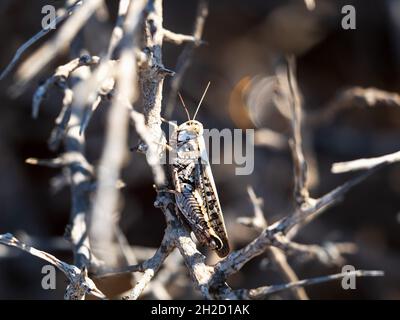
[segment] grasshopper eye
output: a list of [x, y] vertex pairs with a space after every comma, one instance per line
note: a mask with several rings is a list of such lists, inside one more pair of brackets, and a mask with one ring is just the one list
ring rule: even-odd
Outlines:
[[220, 238], [212, 235], [211, 234], [212, 242], [214, 245], [216, 250], [219, 250], [223, 248], [223, 244]]

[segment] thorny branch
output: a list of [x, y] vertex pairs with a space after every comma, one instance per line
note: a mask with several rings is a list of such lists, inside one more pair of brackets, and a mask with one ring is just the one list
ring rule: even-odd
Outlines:
[[[70, 171], [72, 199], [72, 241], [74, 245], [75, 260], [74, 265], [67, 264], [47, 253], [25, 245], [9, 234], [0, 235], [0, 243], [18, 248], [54, 264], [67, 276], [70, 282], [67, 288], [66, 298], [83, 299], [88, 292], [105, 299], [88, 276], [86, 268], [91, 267], [96, 277], [128, 272], [139, 272], [143, 274], [129, 295], [129, 299], [137, 299], [162, 267], [166, 258], [176, 249], [180, 254], [195, 286], [206, 299], [259, 299], [284, 290], [291, 290], [298, 299], [307, 299], [303, 286], [342, 278], [351, 274], [343, 273], [303, 280], [299, 280], [286, 259], [288, 253], [306, 253], [323, 261], [340, 261], [341, 254], [350, 251], [344, 244], [333, 244], [329, 246], [307, 245], [298, 244], [291, 240], [304, 226], [339, 201], [349, 190], [385, 164], [398, 161], [398, 155], [372, 159], [367, 165], [363, 162], [351, 163], [350, 167], [369, 170], [319, 198], [311, 198], [308, 188], [307, 162], [303, 154], [302, 137], [302, 104], [295, 76], [294, 58], [289, 58], [286, 75], [290, 94], [287, 96], [292, 127], [292, 155], [294, 166], [294, 195], [295, 205], [292, 213], [272, 224], [268, 225], [261, 208], [261, 203], [251, 188], [249, 194], [254, 207], [255, 218], [243, 218], [239, 220], [261, 233], [245, 247], [234, 251], [214, 265], [207, 265], [205, 256], [199, 251], [188, 230], [177, 217], [175, 203], [168, 193], [158, 192], [155, 204], [164, 213], [167, 225], [162, 243], [152, 257], [140, 263], [121, 268], [109, 268], [113, 263], [107, 260], [107, 248], [112, 245], [114, 214], [120, 210], [118, 206], [120, 196], [117, 187], [127, 148], [129, 117], [142, 140], [141, 150], [146, 152], [147, 161], [152, 168], [156, 186], [167, 185], [167, 171], [158, 163], [164, 151], [165, 137], [161, 128], [162, 96], [164, 77], [175, 73], [164, 66], [162, 60], [162, 46], [164, 41], [172, 41], [177, 44], [188, 41], [188, 54], [182, 57], [182, 63], [172, 92], [178, 88], [193, 49], [201, 43], [201, 36], [208, 9], [205, 1], [200, 1], [193, 35], [183, 35], [166, 30], [163, 26], [162, 0], [145, 0], [135, 1], [121, 0], [117, 23], [112, 33], [108, 50], [104, 58], [84, 56], [58, 68], [55, 74], [40, 87], [35, 95], [33, 113], [37, 115], [41, 101], [51, 85], [57, 84], [64, 92], [63, 108], [56, 122], [56, 133], [52, 145], [57, 147], [57, 143], [63, 136], [66, 152], [54, 160], [27, 159], [28, 163], [41, 164], [57, 167], [67, 167]], [[17, 73], [23, 84], [30, 80], [64, 47], [70, 43], [86, 21], [101, 4], [100, 0], [82, 0], [79, 7], [74, 7], [74, 15], [64, 24], [55, 37], [35, 52], [23, 64]], [[232, 289], [224, 282], [232, 275], [238, 272], [246, 263], [268, 251], [279, 268], [287, 283], [280, 285], [263, 286], [253, 289]], [[85, 118], [82, 106], [93, 112], [104, 95], [113, 101], [109, 110], [105, 143], [99, 167], [94, 169], [87, 161], [84, 155], [84, 130], [91, 116]], [[97, 67], [88, 78], [97, 81], [82, 81], [76, 86], [70, 88], [67, 81], [71, 73], [88, 66]], [[40, 33], [21, 47], [8, 68], [12, 68], [26, 49], [44, 35]], [[381, 276], [383, 272], [356, 270], [351, 275], [358, 276]], [[143, 104], [143, 114], [134, 109], [140, 92]], [[116, 46], [121, 48], [120, 56], [112, 60]], [[99, 88], [112, 78], [105, 93]], [[91, 246], [99, 246], [96, 256], [91, 251]], [[311, 10], [315, 5], [314, 1], [305, 1]], [[89, 211], [91, 215], [90, 225], [86, 225]], [[78, 117], [72, 115], [71, 108], [75, 108]], [[107, 264], [99, 266], [95, 258]], [[92, 201], [89, 190], [96, 192]], [[87, 92], [85, 98], [78, 93]], [[341, 171], [347, 171], [349, 166]]]
[[58, 147], [62, 140], [63, 142], [65, 151], [60, 157], [50, 160], [41, 160], [30, 158], [26, 160], [27, 163], [51, 166], [56, 167], [63, 167], [67, 169], [65, 175], [71, 187], [71, 222], [70, 239], [73, 245], [74, 261], [77, 268], [87, 270], [93, 266], [95, 261], [92, 256], [88, 235], [87, 220], [87, 215], [90, 208], [90, 192], [94, 177], [94, 169], [88, 162], [85, 157], [85, 140], [84, 136], [79, 134], [79, 129], [82, 118], [82, 113], [73, 103], [73, 98], [74, 92], [70, 87], [70, 75], [76, 71], [75, 77], [75, 81], [88, 76], [89, 70], [82, 68], [94, 65], [99, 62], [99, 58], [84, 55], [79, 58], [73, 60], [65, 65], [58, 68], [54, 75], [47, 80], [37, 90], [33, 98], [33, 116], [36, 117], [41, 103], [46, 94], [52, 85], [56, 85], [64, 91], [64, 97], [60, 114], [56, 120], [56, 125], [51, 134], [49, 141], [49, 147], [55, 151]]

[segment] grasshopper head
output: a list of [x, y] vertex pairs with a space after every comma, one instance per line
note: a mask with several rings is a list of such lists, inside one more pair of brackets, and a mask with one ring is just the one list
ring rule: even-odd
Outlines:
[[199, 121], [193, 120], [189, 120], [180, 125], [178, 129], [178, 140], [179, 142], [183, 142], [195, 139], [203, 135], [203, 126]]

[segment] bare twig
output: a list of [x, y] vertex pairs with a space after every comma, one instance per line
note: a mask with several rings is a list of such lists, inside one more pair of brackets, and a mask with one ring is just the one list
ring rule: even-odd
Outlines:
[[[64, 65], [57, 68], [53, 76], [48, 79], [41, 85], [38, 88], [35, 92], [33, 97], [32, 110], [32, 117], [37, 118], [39, 111], [40, 105], [45, 96], [49, 89], [51, 85], [56, 85], [62, 89], [65, 90], [67, 86], [66, 82], [69, 77], [71, 73], [80, 67], [85, 66], [97, 64], [99, 62], [99, 58], [95, 56], [83, 55], [82, 57], [74, 59], [68, 63]], [[71, 103], [64, 103], [64, 105], [68, 105]], [[59, 121], [61, 124], [62, 120]]]
[[[291, 283], [299, 281], [298, 276], [288, 262], [287, 257], [285, 252], [275, 247], [270, 246], [269, 251], [269, 256], [271, 257], [272, 261], [282, 276], [284, 281]], [[291, 289], [294, 297], [299, 300], [308, 300], [309, 298], [304, 288], [300, 287], [296, 287]]]
[[326, 265], [334, 265], [338, 266], [343, 265], [345, 261], [342, 254], [354, 254], [357, 250], [357, 246], [353, 243], [336, 243], [326, 242], [323, 246], [317, 245], [308, 245], [296, 243], [290, 240], [286, 237], [279, 237], [286, 254], [290, 254], [310, 258], [316, 258], [321, 262]]
[[351, 161], [335, 163], [333, 164], [331, 169], [332, 173], [342, 173], [351, 171], [364, 170], [369, 170], [377, 166], [384, 164], [391, 164], [400, 161], [400, 151], [397, 152], [378, 157], [372, 158], [360, 159]]
[[130, 295], [129, 296], [129, 300], [137, 300], [145, 288], [150, 282], [154, 276], [155, 274], [155, 270], [151, 268], [145, 270], [143, 275], [139, 281], [138, 280]]
[[[82, 111], [74, 104], [72, 95], [69, 99], [71, 113], [69, 118], [65, 120], [63, 128], [56, 126], [56, 130], [61, 130], [65, 127], [65, 137], [63, 143], [66, 157], [75, 155], [77, 159], [68, 166], [69, 170], [71, 187], [71, 212], [70, 216], [71, 224], [71, 241], [73, 245], [74, 263], [80, 268], [93, 269], [95, 262], [89, 241], [88, 226], [89, 213], [91, 204], [90, 199], [91, 185], [94, 178], [94, 170], [85, 158], [85, 136], [79, 133], [80, 124], [83, 116]], [[91, 75], [88, 66], [77, 70], [75, 74], [75, 82], [81, 81]], [[53, 143], [59, 142], [54, 138]], [[58, 139], [61, 140], [61, 133]]]
[[142, 272], [143, 274], [142, 278], [137, 282], [130, 295], [128, 299], [136, 300], [140, 295], [146, 287], [162, 265], [164, 261], [168, 256], [174, 248], [173, 241], [171, 237], [171, 231], [170, 227], [167, 227], [163, 240], [160, 246], [152, 257], [138, 264], [125, 267], [118, 269], [108, 269], [102, 270], [102, 274], [99, 274], [98, 277], [106, 277], [113, 276], [118, 274], [136, 272]]
[[[22, 45], [19, 47], [11, 61], [7, 66], [0, 76], [0, 80], [4, 79], [10, 72], [17, 63], [26, 50], [28, 50], [31, 46], [42, 38], [53, 29], [47, 27], [47, 29], [43, 29], [36, 34]], [[56, 26], [70, 16], [83, 2], [82, 0], [78, 0], [66, 9], [64, 8], [60, 9], [57, 13], [57, 17], [54, 22]]]
[[178, 58], [176, 68], [176, 76], [172, 79], [170, 92], [168, 97], [165, 115], [167, 119], [170, 117], [174, 109], [176, 102], [176, 97], [184, 77], [184, 75], [191, 62], [194, 50], [202, 43], [201, 40], [206, 19], [208, 15], [208, 2], [205, 0], [199, 0], [194, 28], [193, 32], [193, 36], [194, 41], [192, 41], [187, 44]]
[[176, 33], [166, 29], [164, 29], [163, 32], [165, 41], [171, 42], [175, 44], [179, 45], [185, 42], [197, 42], [197, 45], [201, 44], [201, 41], [194, 36], [192, 35], [188, 35]]
[[169, 256], [169, 258], [164, 262], [163, 267], [157, 274], [153, 281], [151, 282], [146, 291], [151, 292], [154, 298], [160, 300], [171, 300], [173, 299], [167, 290], [167, 286], [180, 276], [184, 269], [183, 263], [183, 259], [178, 250], [174, 250]]
[[147, 261], [142, 278], [138, 281], [136, 285], [133, 289], [129, 297], [130, 300], [136, 300], [140, 295], [152, 279], [156, 273], [163, 263], [165, 259], [169, 254], [173, 248], [173, 247], [169, 241], [169, 231], [167, 227], [166, 231], [166, 235], [160, 247], [153, 258], [148, 260]]
[[64, 143], [65, 151], [60, 157], [50, 160], [38, 160], [33, 158], [27, 159], [27, 163], [45, 165], [55, 167], [67, 167], [68, 180], [71, 186], [71, 234], [70, 234], [73, 247], [75, 265], [80, 269], [87, 269], [91, 267], [93, 263], [93, 259], [90, 248], [87, 229], [87, 216], [90, 206], [90, 195], [91, 187], [94, 171], [92, 167], [85, 158], [85, 137], [79, 134], [79, 128], [82, 116], [82, 112], [73, 105], [73, 98], [74, 92], [69, 86], [68, 81], [71, 74], [76, 71], [74, 80], [77, 81], [88, 76], [89, 70], [82, 67], [98, 63], [99, 58], [85, 55], [80, 58], [73, 60], [67, 64], [58, 68], [55, 74], [44, 83], [36, 92], [34, 98], [33, 109], [34, 116], [36, 116], [41, 101], [51, 85], [56, 84], [64, 90], [64, 96], [62, 109], [60, 114], [56, 121], [56, 127], [54, 128], [49, 141], [49, 145], [51, 149], [56, 149], [64, 137]]
[[101, 62], [98, 67], [87, 80], [81, 83], [76, 89], [79, 94], [80, 99], [76, 100], [76, 104], [85, 110], [85, 115], [81, 127], [81, 133], [83, 133], [88, 125], [92, 114], [97, 109], [103, 97], [109, 97], [114, 86], [113, 70], [114, 72], [116, 62], [112, 60], [113, 55], [115, 50], [120, 43], [124, 36], [124, 25], [126, 17], [131, 1], [132, 0], [123, 0], [119, 1], [118, 16], [117, 20], [112, 32], [106, 55], [101, 60]]
[[72, 113], [71, 106], [73, 98], [73, 92], [68, 86], [64, 90], [64, 96], [61, 110], [58, 116], [55, 121], [55, 126], [52, 131], [50, 135], [48, 142], [49, 149], [54, 151], [57, 150], [64, 136]]
[[262, 199], [257, 197], [255, 193], [253, 188], [250, 186], [248, 186], [247, 189], [248, 194], [253, 207], [254, 216], [250, 218], [251, 217], [240, 217], [236, 220], [240, 223], [249, 227], [255, 228], [257, 230], [261, 231], [265, 228], [267, 227], [267, 222], [262, 211], [263, 201]]
[[11, 234], [6, 234], [0, 235], [0, 243], [8, 246], [15, 247], [52, 264], [65, 274], [69, 281], [69, 284], [66, 291], [65, 298], [68, 299], [77, 300], [84, 299], [86, 294], [91, 294], [102, 299], [106, 296], [99, 290], [91, 279], [87, 275], [87, 269], [80, 269], [73, 265], [68, 264], [58, 259], [52, 255], [46, 252], [38, 250], [21, 242]]
[[375, 277], [384, 275], [383, 271], [373, 271], [355, 270], [357, 271], [344, 272], [336, 274], [301, 280], [296, 282], [292, 282], [285, 284], [260, 287], [255, 289], [245, 289], [239, 290], [235, 293], [242, 299], [265, 299], [269, 295], [280, 292], [285, 290], [317, 284], [335, 280], [344, 278], [345, 277], [364, 277], [368, 276]]
[[[291, 282], [295, 282], [299, 280], [296, 274], [289, 264], [284, 253], [280, 249], [270, 246], [272, 247], [267, 248], [266, 252], [270, 257], [272, 261], [278, 269], [281, 274], [286, 281]], [[248, 187], [248, 193], [254, 209], [254, 217], [250, 225], [260, 230], [267, 228], [268, 225], [263, 213], [262, 208], [263, 203], [262, 199], [257, 197], [252, 187]], [[294, 295], [297, 299], [304, 300], [308, 299], [308, 296], [303, 288], [294, 288], [292, 291]]]
[[136, 272], [144, 272], [148, 269], [152, 269], [156, 268], [158, 269], [169, 254], [173, 248], [172, 242], [169, 234], [171, 230], [167, 228], [162, 242], [160, 246], [156, 251], [152, 257], [138, 264], [132, 265], [117, 269], [107, 269], [102, 270], [100, 274], [97, 275], [97, 277], [107, 277], [116, 275], [120, 274]]
[[112, 55], [118, 44], [121, 40], [123, 37], [124, 32], [123, 27], [125, 20], [127, 14], [129, 9], [129, 5], [131, 4], [131, 0], [120, 0], [119, 5], [117, 22], [113, 29], [110, 41], [109, 47], [107, 51], [107, 55], [106, 59], [111, 59]]
[[17, 71], [17, 76], [18, 82], [16, 86], [16, 91], [23, 89], [27, 83], [51, 61], [61, 50], [69, 45], [81, 28], [95, 11], [102, 4], [103, 0], [85, 0], [80, 6], [76, 8], [74, 13], [59, 30], [54, 38], [50, 40], [38, 49], [21, 65]]
[[296, 205], [300, 207], [307, 204], [309, 199], [309, 193], [307, 187], [307, 164], [304, 157], [302, 149], [301, 120], [302, 115], [301, 112], [302, 107], [301, 104], [301, 99], [295, 75], [295, 62], [294, 57], [288, 57], [287, 78], [291, 95], [291, 99], [290, 104], [292, 112], [292, 124], [293, 138], [290, 143], [292, 151], [292, 156], [294, 163], [294, 169], [295, 185], [294, 189]]
[[400, 107], [400, 94], [389, 92], [375, 88], [352, 87], [341, 91], [335, 97], [319, 110], [313, 113], [309, 113], [307, 117], [307, 125], [314, 125], [312, 126], [320, 125], [328, 121], [333, 120], [334, 116], [341, 111], [351, 107], [364, 108], [375, 108], [381, 106], [389, 106]]

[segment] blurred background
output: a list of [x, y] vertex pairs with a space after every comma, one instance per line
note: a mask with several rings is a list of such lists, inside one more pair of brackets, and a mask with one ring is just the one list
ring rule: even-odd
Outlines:
[[[316, 0], [316, 8], [309, 11], [302, 0], [215, 0], [210, 2], [203, 38], [207, 43], [196, 50], [181, 89], [189, 109], [193, 110], [209, 80], [212, 84], [197, 118], [208, 128], [272, 129], [278, 135], [264, 143], [262, 131], [256, 133], [255, 166], [253, 174], [246, 176], [235, 176], [235, 165], [212, 165], [230, 239], [234, 248], [240, 248], [256, 237], [258, 233], [235, 222], [239, 216], [252, 216], [252, 206], [246, 191], [247, 184], [253, 186], [256, 194], [264, 200], [264, 213], [270, 223], [290, 213], [293, 206], [293, 182], [292, 165], [287, 139], [290, 135], [290, 123], [274, 106], [271, 100], [270, 80], [285, 54], [292, 53], [297, 56], [297, 75], [306, 114], [312, 114], [322, 109], [344, 89], [355, 86], [373, 87], [396, 93], [400, 87], [400, 0], [363, 0], [356, 1]], [[24, 241], [72, 263], [70, 244], [63, 236], [69, 220], [70, 198], [68, 186], [57, 191], [58, 169], [27, 165], [24, 161], [28, 157], [49, 158], [57, 155], [48, 150], [47, 141], [61, 105], [61, 96], [55, 88], [43, 104], [38, 120], [31, 119], [32, 95], [40, 80], [34, 81], [22, 95], [13, 98], [9, 89], [13, 80], [11, 76], [0, 82], [0, 233], [11, 232]], [[400, 165], [394, 164], [379, 171], [351, 191], [340, 204], [334, 206], [300, 232], [295, 241], [303, 243], [354, 242], [358, 249], [354, 254], [346, 255], [346, 263], [361, 269], [385, 270], [383, 278], [358, 278], [356, 290], [342, 290], [339, 281], [308, 287], [307, 292], [312, 299], [400, 299]], [[349, 106], [326, 120], [305, 122], [304, 126], [305, 152], [310, 164], [312, 196], [318, 197], [350, 179], [355, 174], [333, 175], [330, 171], [331, 163], [381, 155], [400, 150], [400, 108], [395, 106], [380, 106], [376, 108], [353, 108]], [[156, 248], [161, 241], [165, 224], [162, 212], [153, 207], [155, 196], [151, 172], [142, 155], [132, 152], [123, 173], [124, 187], [120, 226], [131, 246]], [[0, 245], [0, 299], [61, 299], [67, 282], [62, 274], [58, 274], [56, 291], [42, 290], [41, 285], [43, 261]], [[62, 5], [63, 1], [18, 1], [0, 0], [0, 34], [3, 44], [0, 53], [0, 68], [6, 66], [19, 46], [41, 28], [41, 7], [46, 4]], [[107, 6], [88, 21], [83, 32], [89, 53], [99, 55], [107, 44], [117, 9], [114, 1], [107, 1]], [[263, 255], [245, 266], [242, 271], [228, 281], [235, 289], [282, 283], [283, 279], [270, 263], [267, 256]], [[180, 33], [192, 33], [197, 1], [167, 0], [164, 4], [164, 26]], [[87, 156], [91, 163], [97, 164], [102, 150], [105, 121], [109, 105], [103, 103], [92, 119], [87, 132]], [[165, 283], [171, 297], [179, 299], [199, 298], [182, 265]], [[292, 255], [289, 260], [300, 279], [340, 272], [340, 266], [328, 266], [314, 260], [305, 261]], [[341, 29], [341, 7], [351, 3], [356, 9], [356, 30]], [[173, 70], [183, 47], [166, 43], [163, 49], [165, 66]], [[66, 50], [64, 55], [59, 57], [39, 75], [44, 79], [51, 75], [55, 68], [69, 60]], [[111, 290], [120, 293], [130, 288], [128, 281], [119, 281]], [[181, 107], [176, 107], [170, 119], [185, 121], [185, 114]], [[166, 98], [170, 89], [170, 79], [166, 79], [164, 89]], [[128, 148], [135, 146], [137, 139], [133, 131]], [[210, 264], [218, 259], [208, 252]], [[169, 260], [179, 259], [177, 255], [172, 255]], [[153, 298], [150, 293], [143, 298]]]

